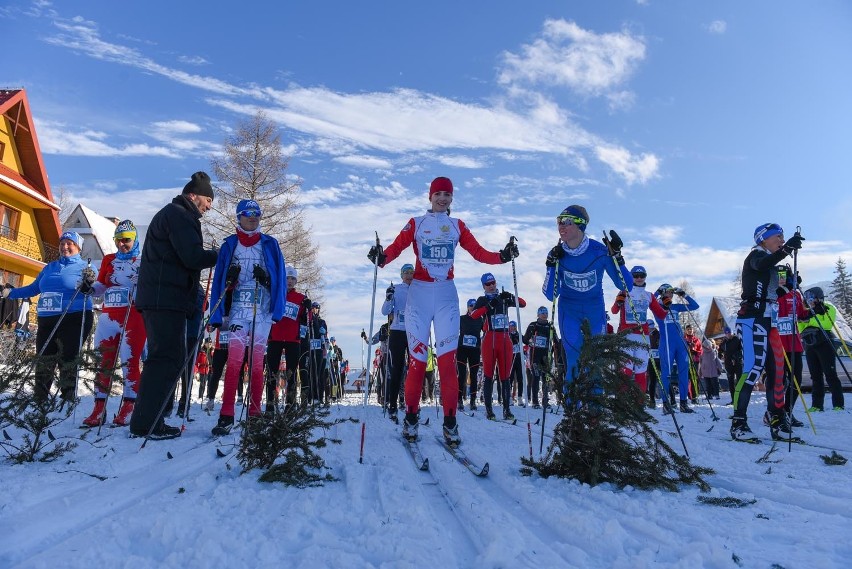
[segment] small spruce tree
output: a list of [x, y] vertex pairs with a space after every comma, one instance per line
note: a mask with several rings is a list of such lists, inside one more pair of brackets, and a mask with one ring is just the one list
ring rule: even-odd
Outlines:
[[649, 417], [642, 409], [644, 397], [637, 385], [623, 373], [624, 362], [630, 359], [625, 352], [636, 344], [621, 334], [591, 336], [588, 322], [583, 323], [584, 342], [576, 368], [582, 370], [574, 379], [565, 398], [563, 419], [555, 428], [553, 441], [545, 455], [539, 460], [522, 459], [522, 473], [530, 475], [534, 469], [543, 477], [555, 476], [572, 478], [591, 485], [607, 482], [622, 487], [630, 485], [642, 489], [662, 489], [676, 492], [681, 484], [695, 484], [704, 492], [710, 489], [703, 477], [713, 473], [712, 469], [693, 465], [688, 458], [678, 455], [651, 427]]
[[838, 258], [834, 271], [836, 275], [832, 282], [832, 288], [829, 296], [831, 301], [841, 313], [848, 322], [852, 321], [852, 278], [847, 271], [845, 262], [842, 258]]
[[255, 468], [266, 469], [258, 480], [266, 482], [281, 482], [286, 485], [299, 487], [318, 486], [337, 479], [329, 473], [321, 474], [327, 468], [321, 456], [314, 451], [324, 448], [328, 443], [340, 444], [340, 440], [322, 436], [312, 438], [316, 429], [325, 431], [335, 425], [351, 419], [340, 419], [328, 420], [329, 410], [320, 406], [290, 405], [282, 412], [254, 417], [244, 424], [237, 457], [245, 473]]

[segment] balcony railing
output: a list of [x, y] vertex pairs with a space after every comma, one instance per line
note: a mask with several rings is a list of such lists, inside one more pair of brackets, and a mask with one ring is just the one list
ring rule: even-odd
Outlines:
[[23, 256], [43, 262], [48, 263], [59, 258], [59, 252], [58, 247], [38, 240], [34, 237], [29, 235], [23, 234], [16, 230], [4, 225], [0, 225], [0, 247], [19, 254]]

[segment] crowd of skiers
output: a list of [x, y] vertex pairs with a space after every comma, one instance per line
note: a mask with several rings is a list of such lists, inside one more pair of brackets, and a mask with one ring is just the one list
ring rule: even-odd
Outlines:
[[[200, 377], [199, 396], [207, 392], [206, 411], [212, 411], [219, 383], [224, 370], [221, 410], [214, 434], [226, 434], [233, 426], [236, 397], [242, 398], [243, 374], [248, 374], [248, 417], [260, 415], [263, 392], [267, 397], [266, 413], [276, 411], [282, 354], [285, 360], [284, 403], [289, 406], [297, 401], [297, 375], [301, 380], [301, 401], [325, 402], [340, 395], [348, 366], [320, 314], [320, 305], [295, 290], [299, 272], [285, 264], [278, 241], [260, 230], [262, 210], [254, 200], [240, 200], [235, 211], [235, 233], [227, 237], [219, 249], [204, 249], [200, 220], [213, 204], [213, 189], [206, 172], [196, 172], [179, 195], [153, 217], [141, 249], [136, 228], [130, 219], [119, 222], [113, 235], [117, 252], [104, 256], [98, 274], [80, 255], [84, 238], [72, 230], [62, 233], [59, 244], [60, 260], [49, 263], [29, 286], [2, 288], [2, 298], [22, 299], [38, 296], [36, 344], [37, 357], [33, 396], [37, 406], [49, 403], [55, 371], [59, 366], [59, 397], [64, 403], [76, 400], [79, 386], [78, 357], [93, 327], [93, 298], [102, 297], [94, 342], [100, 360], [94, 383], [95, 399], [91, 414], [82, 421], [84, 427], [97, 427], [107, 422], [107, 404], [114, 372], [124, 379], [121, 403], [111, 422], [117, 426], [130, 425], [131, 436], [164, 439], [180, 436], [182, 429], [166, 424], [164, 418], [171, 414], [177, 387], [181, 385], [177, 414], [185, 418], [191, 400], [190, 378], [196, 370]], [[209, 300], [200, 283], [201, 270], [214, 268]], [[203, 325], [205, 310], [209, 312], [206, 331]], [[211, 332], [216, 341], [202, 340]]]
[[[430, 183], [428, 212], [409, 219], [390, 246], [373, 245], [367, 255], [377, 271], [412, 247], [415, 263], [402, 265], [399, 284], [388, 286], [381, 312], [389, 319], [367, 343], [378, 343], [379, 399], [396, 422], [399, 405], [404, 405], [403, 437], [417, 439], [419, 404], [436, 396], [428, 380], [437, 374], [445, 440], [453, 446], [461, 442], [456, 415], [468, 397], [471, 410], [477, 408], [477, 393], [489, 419], [497, 419], [493, 407], [495, 386], [504, 419], [513, 420], [511, 405], [515, 393], [538, 407], [552, 393], [561, 402], [583, 370], [577, 368], [586, 323], [594, 336], [610, 330], [603, 292], [604, 273], [619, 291], [609, 311], [618, 317], [618, 331], [635, 342], [624, 363], [624, 377], [634, 380], [648, 399], [636, 403], [655, 407], [659, 397], [664, 413], [690, 413], [700, 394], [719, 400], [721, 371], [726, 373], [734, 413], [730, 433], [735, 440], [753, 439], [746, 412], [752, 391], [758, 383], [765, 386], [768, 406], [764, 418], [773, 438], [788, 437], [800, 422], [793, 414], [804, 351], [814, 382], [811, 411], [824, 409], [823, 376], [828, 383], [834, 410], [845, 407], [831, 339], [837, 312], [818, 287], [800, 292], [800, 277], [784, 260], [795, 256], [805, 240], [798, 232], [786, 241], [780, 226], [770, 222], [755, 229], [754, 246], [742, 265], [742, 302], [733, 331], [728, 327], [721, 342], [695, 336], [697, 302], [682, 289], [666, 284], [646, 290], [648, 272], [640, 264], [627, 270], [621, 237], [613, 230], [599, 242], [585, 235], [590, 216], [581, 205], [570, 205], [556, 217], [559, 240], [545, 258], [542, 291], [553, 307], [541, 306], [521, 337], [512, 315], [527, 303], [515, 293], [500, 289], [492, 272], [481, 275], [482, 295], [468, 300], [462, 316], [454, 280], [455, 252], [459, 245], [485, 264], [513, 263], [520, 251], [513, 237], [499, 252], [483, 249], [463, 220], [449, 216], [455, 188], [449, 178], [437, 177]], [[179, 194], [152, 218], [141, 252], [136, 228], [129, 219], [118, 224], [114, 235], [117, 252], [105, 257], [97, 274], [80, 256], [82, 238], [72, 230], [61, 234], [60, 259], [47, 265], [30, 286], [2, 289], [3, 298], [38, 298], [37, 363], [34, 392], [36, 403], [47, 401], [58, 363], [60, 399], [70, 401], [77, 396], [76, 358], [93, 325], [93, 296], [104, 297], [94, 338], [102, 363], [95, 379], [95, 407], [83, 423], [91, 428], [106, 422], [112, 372], [119, 367], [124, 383], [120, 406], [112, 423], [130, 426], [131, 435], [160, 440], [180, 436], [181, 429], [166, 424], [178, 385], [184, 378], [177, 413], [184, 418], [191, 398], [188, 383], [194, 363], [205, 408], [210, 413], [224, 371], [222, 401], [214, 436], [228, 433], [235, 423], [235, 407], [243, 392], [243, 375], [247, 375], [247, 417], [260, 415], [264, 393], [268, 412], [274, 412], [281, 390], [284, 404], [323, 403], [342, 394], [346, 365], [317, 304], [296, 290], [298, 271], [285, 263], [278, 240], [261, 231], [262, 210], [255, 200], [241, 200], [235, 210], [235, 230], [218, 249], [203, 247], [200, 219], [212, 206], [213, 190], [208, 175], [197, 171]], [[215, 268], [206, 292], [200, 284], [201, 271]]]
[[[547, 254], [542, 292], [559, 310], [554, 316], [559, 332], [549, 325], [547, 307], [543, 306], [520, 342], [507, 308], [526, 305], [525, 300], [507, 291], [498, 292], [492, 273], [482, 274], [483, 296], [467, 302], [467, 314], [461, 317], [453, 277], [455, 250], [459, 244], [477, 260], [490, 264], [513, 262], [519, 251], [513, 239], [499, 253], [483, 250], [463, 221], [449, 216], [454, 189], [449, 178], [439, 177], [430, 184], [428, 213], [410, 219], [387, 250], [377, 243], [367, 254], [377, 269], [394, 260], [411, 245], [416, 265], [403, 265], [403, 284], [388, 288], [383, 313], [391, 317], [391, 329], [386, 336], [387, 369], [387, 409], [396, 422], [397, 401], [404, 402], [403, 437], [416, 440], [421, 389], [433, 343], [437, 352], [445, 438], [452, 446], [461, 443], [455, 411], [461, 410], [466, 389], [475, 409], [477, 384], [471, 371], [479, 367], [487, 417], [493, 420], [493, 389], [496, 379], [505, 420], [513, 418], [510, 406], [513, 379], [522, 375], [523, 345], [529, 350], [528, 395], [538, 404], [538, 388], [549, 384], [542, 378], [555, 377], [561, 395], [584, 370], [576, 368], [583, 341], [582, 327], [586, 322], [594, 336], [612, 331], [604, 304], [603, 277], [606, 273], [619, 291], [610, 312], [619, 315], [618, 331], [634, 341], [623, 375], [636, 381], [652, 407], [659, 393], [664, 413], [692, 413], [701, 391], [709, 398], [720, 399], [720, 373], [725, 369], [734, 412], [730, 432], [735, 441], [752, 438], [746, 412], [755, 384], [765, 385], [768, 407], [763, 419], [774, 439], [790, 436], [793, 428], [802, 424], [792, 413], [801, 377], [801, 343], [812, 346], [806, 352], [815, 385], [810, 412], [823, 410], [822, 375], [831, 387], [833, 408], [844, 409], [843, 394], [834, 365], [835, 355], [830, 340], [835, 311], [819, 288], [799, 292], [800, 278], [783, 259], [796, 255], [804, 240], [799, 232], [786, 240], [778, 223], [761, 224], [754, 232], [754, 246], [743, 264], [741, 306], [736, 319], [736, 335], [728, 328], [721, 343], [694, 335], [698, 325], [692, 313], [700, 307], [683, 289], [664, 283], [653, 292], [646, 290], [647, 270], [638, 264], [627, 271], [621, 238], [612, 230], [600, 242], [585, 235], [589, 214], [581, 205], [570, 205], [557, 216], [558, 244]], [[397, 395], [408, 355], [404, 397]], [[679, 404], [675, 406], [672, 380], [676, 380]], [[403, 332], [407, 334], [407, 353], [402, 346]]]

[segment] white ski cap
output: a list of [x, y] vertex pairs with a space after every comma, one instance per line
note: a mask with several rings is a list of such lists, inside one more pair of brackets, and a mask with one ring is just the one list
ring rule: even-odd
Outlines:
[[286, 275], [287, 278], [298, 278], [298, 271], [291, 265], [285, 265]]

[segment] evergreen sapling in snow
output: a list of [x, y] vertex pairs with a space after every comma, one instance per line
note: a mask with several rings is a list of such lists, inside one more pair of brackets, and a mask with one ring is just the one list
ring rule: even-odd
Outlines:
[[556, 476], [576, 479], [593, 486], [607, 482], [620, 487], [631, 486], [643, 489], [662, 489], [677, 492], [681, 484], [694, 484], [704, 492], [710, 489], [703, 477], [715, 472], [709, 468], [693, 465], [688, 458], [678, 455], [653, 429], [641, 409], [644, 398], [635, 382], [622, 373], [627, 350], [636, 345], [622, 334], [591, 335], [588, 322], [583, 322], [584, 340], [577, 366], [578, 371], [564, 399], [564, 419], [555, 427], [554, 438], [545, 455], [538, 460], [522, 459], [522, 473], [530, 475], [534, 469], [543, 477]]

